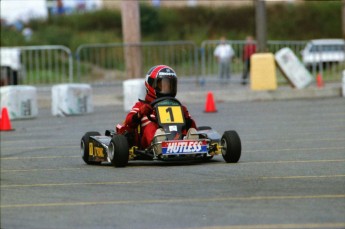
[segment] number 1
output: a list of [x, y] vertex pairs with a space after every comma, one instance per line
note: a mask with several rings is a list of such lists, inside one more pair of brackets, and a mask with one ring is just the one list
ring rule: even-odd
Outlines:
[[171, 122], [174, 122], [174, 119], [172, 109], [171, 107], [168, 107], [166, 110], [167, 113], [169, 113]]

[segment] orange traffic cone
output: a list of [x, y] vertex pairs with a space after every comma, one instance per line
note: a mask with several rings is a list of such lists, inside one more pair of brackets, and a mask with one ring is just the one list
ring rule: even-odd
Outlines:
[[321, 73], [319, 73], [316, 78], [317, 87], [319, 88], [323, 88], [324, 87], [324, 83], [323, 78]]
[[210, 112], [217, 112], [213, 96], [213, 93], [212, 92], [208, 92], [206, 100], [205, 108], [205, 112], [209, 113]]
[[7, 108], [5, 106], [2, 110], [1, 114], [0, 125], [0, 131], [9, 131], [13, 130], [11, 124], [9, 117]]

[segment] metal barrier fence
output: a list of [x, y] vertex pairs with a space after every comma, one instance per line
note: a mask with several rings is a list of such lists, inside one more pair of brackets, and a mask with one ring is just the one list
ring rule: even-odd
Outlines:
[[1, 77], [3, 84], [49, 84], [69, 82], [73, 82], [73, 58], [71, 50], [65, 46], [55, 45], [51, 45], [47, 46], [37, 46], [9, 47], [1, 49], [1, 59], [2, 57], [1, 66]]
[[[217, 78], [218, 74], [218, 64], [214, 56], [214, 51], [220, 40], [210, 40], [202, 42], [201, 48], [201, 75], [204, 77], [213, 78]], [[341, 77], [341, 73], [344, 68], [345, 70], [345, 61], [341, 62], [337, 64], [327, 63], [322, 64], [317, 62], [315, 59], [315, 64], [308, 66], [308, 69], [315, 78], [320, 72], [323, 75], [324, 79], [330, 81], [335, 80], [339, 81]], [[275, 53], [281, 49], [286, 47], [290, 48], [301, 61], [303, 64], [302, 52], [308, 41], [268, 41], [267, 46], [268, 52]], [[231, 64], [231, 75], [242, 75], [243, 73], [244, 65], [242, 60], [243, 58], [243, 50], [245, 43], [245, 41], [228, 40], [227, 42], [231, 45], [235, 53], [235, 56]], [[277, 71], [278, 81], [286, 82], [286, 80], [282, 75], [281, 71]], [[324, 55], [320, 53], [316, 55]]]
[[117, 79], [122, 80], [126, 79], [125, 52], [125, 48], [139, 47], [141, 51], [142, 69], [140, 76], [144, 77], [146, 73], [152, 66], [160, 64], [165, 64], [173, 67], [179, 76], [189, 77], [198, 75], [198, 49], [194, 42], [186, 41], [177, 41], [175, 42], [145, 42], [137, 44], [125, 44], [121, 43], [101, 44], [87, 44], [79, 46], [76, 53], [78, 81], [86, 82], [109, 81]]
[[[121, 43], [103, 44], [88, 44], [80, 45], [76, 51], [75, 56], [75, 63], [70, 49], [64, 46], [38, 46], [16, 47], [1, 47], [1, 84], [27, 84], [31, 85], [40, 84], [51, 84], [73, 82], [81, 82], [85, 83], [104, 82], [127, 79], [125, 61], [125, 49], [129, 47], [140, 47], [142, 63], [142, 71], [141, 76], [144, 76], [150, 67], [159, 64], [166, 64], [172, 66], [180, 77], [191, 78], [198, 78], [199, 76], [216, 79], [218, 78], [218, 64], [213, 53], [219, 41], [215, 40], [203, 41], [200, 50], [195, 43], [190, 41], [162, 42], [145, 42], [137, 44], [125, 44]], [[309, 69], [314, 77], [321, 72], [325, 81], [341, 81], [341, 73], [345, 68], [345, 61], [338, 64], [312, 65]], [[306, 46], [307, 41], [267, 41], [267, 51], [274, 53], [285, 47], [289, 47], [302, 62], [301, 50]], [[241, 75], [244, 67], [242, 59], [245, 41], [228, 40], [235, 52], [235, 57], [232, 63], [231, 71], [232, 75]], [[278, 70], [278, 81], [287, 82]], [[12, 50], [13, 54], [8, 54], [7, 50]]]

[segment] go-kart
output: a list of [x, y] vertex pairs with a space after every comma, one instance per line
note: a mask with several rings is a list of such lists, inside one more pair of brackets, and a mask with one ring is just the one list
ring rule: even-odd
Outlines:
[[237, 163], [241, 155], [241, 142], [238, 133], [232, 130], [224, 132], [222, 137], [218, 132], [207, 126], [198, 127], [197, 129], [191, 128], [185, 135], [182, 130], [186, 125], [186, 121], [183, 115], [181, 104], [176, 98], [170, 97], [164, 97], [155, 100], [151, 104], [156, 115], [155, 120], [151, 116], [147, 116], [150, 120], [157, 123], [160, 129], [160, 133], [156, 135], [150, 146], [144, 149], [134, 143], [132, 133], [116, 133], [115, 130], [106, 130], [104, 135], [94, 131], [85, 133], [81, 140], [81, 150], [82, 158], [86, 164], [93, 165], [101, 164], [102, 162], [106, 162], [110, 163], [116, 167], [125, 167], [129, 160], [154, 160], [169, 161], [192, 160], [202, 160], [207, 161], [213, 158], [213, 156], [222, 154], [224, 160], [228, 163]]

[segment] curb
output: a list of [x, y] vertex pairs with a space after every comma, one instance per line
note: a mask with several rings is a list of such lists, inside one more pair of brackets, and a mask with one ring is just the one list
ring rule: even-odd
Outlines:
[[[333, 84], [328, 84], [324, 87], [320, 88], [313, 86], [303, 89], [297, 89], [286, 86], [277, 87], [279, 88], [274, 91], [252, 91], [249, 87], [245, 87], [236, 85], [231, 85], [221, 88], [212, 88], [212, 86], [206, 87], [192, 87], [188, 84], [186, 88], [181, 88], [176, 97], [183, 103], [189, 104], [196, 103], [204, 103], [208, 92], [211, 91], [213, 94], [216, 102], [231, 102], [254, 101], [290, 100], [297, 99], [315, 99], [337, 97], [342, 97], [342, 88], [340, 83], [335, 83]], [[123, 106], [124, 103], [123, 98], [123, 91], [121, 85], [116, 86], [112, 85], [106, 87], [92, 86], [93, 90], [93, 102], [95, 107], [110, 106]], [[38, 108], [51, 108], [51, 94], [50, 90], [38, 89]]]
[[[304, 89], [297, 89], [285, 87], [281, 87], [274, 91], [251, 91], [250, 89], [246, 90], [236, 90], [232, 91], [226, 90], [217, 90], [213, 91], [214, 97], [217, 102], [230, 102], [253, 101], [263, 101], [282, 100], [305, 99], [329, 98], [332, 97], [341, 97], [341, 91], [342, 93], [341, 85], [332, 85], [334, 86], [322, 88], [311, 87]], [[195, 91], [193, 92], [189, 92], [181, 93], [177, 96], [181, 101], [189, 103], [204, 103], [208, 91]]]

